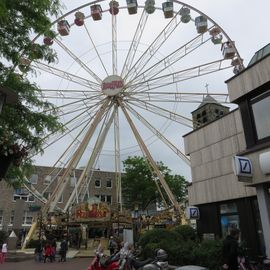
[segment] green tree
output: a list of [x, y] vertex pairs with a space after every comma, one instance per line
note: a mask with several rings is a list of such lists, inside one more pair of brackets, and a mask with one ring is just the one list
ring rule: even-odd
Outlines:
[[[6, 179], [16, 178], [21, 182], [24, 174], [28, 172], [32, 161], [31, 157], [34, 153], [42, 151], [43, 139], [47, 134], [56, 132], [62, 130], [62, 126], [59, 122], [56, 109], [52, 104], [41, 99], [42, 93], [36, 84], [29, 81], [24, 73], [18, 71], [19, 66], [21, 71], [31, 71], [30, 67], [22, 61], [26, 58], [29, 62], [35, 59], [40, 59], [48, 62], [52, 62], [56, 60], [56, 54], [50, 47], [33, 43], [32, 38], [33, 35], [42, 34], [53, 37], [54, 33], [50, 30], [51, 24], [50, 18], [58, 14], [61, 6], [58, 0], [0, 0], [0, 74], [0, 86], [9, 88], [18, 94], [18, 102], [14, 105], [5, 105], [0, 116], [0, 156], [12, 156], [13, 162], [10, 167]], [[18, 165], [21, 165], [20, 170]]]
[[[142, 157], [135, 156], [133, 157], [129, 157], [123, 162], [125, 174], [123, 175], [122, 180], [123, 199], [126, 208], [130, 209], [134, 209], [135, 205], [139, 206], [140, 210], [145, 210], [150, 203], [162, 200], [157, 190], [157, 187], [155, 181], [156, 177], [146, 159]], [[176, 198], [178, 202], [182, 202], [186, 200], [186, 192], [187, 182], [182, 176], [176, 175], [172, 175], [170, 169], [161, 162], [156, 163]]]

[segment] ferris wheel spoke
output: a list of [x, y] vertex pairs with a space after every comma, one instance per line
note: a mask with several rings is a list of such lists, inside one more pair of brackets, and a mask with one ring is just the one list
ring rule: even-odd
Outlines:
[[202, 76], [216, 72], [226, 69], [231, 68], [231, 67], [230, 63], [229, 65], [223, 64], [226, 61], [223, 59], [219, 60], [217, 60], [212, 62], [200, 65], [190, 68], [176, 72], [165, 75], [158, 77], [136, 84], [135, 84], [130, 87], [131, 91], [148, 91], [166, 86], [177, 83], [183, 81], [189, 80], [193, 78]]
[[35, 68], [44, 71], [53, 75], [61, 78], [68, 81], [71, 81], [78, 84], [82, 86], [88, 87], [89, 91], [94, 90], [94, 91], [98, 91], [100, 89], [100, 85], [94, 82], [87, 80], [86, 79], [68, 72], [62, 70], [43, 63], [36, 61], [34, 61], [32, 65]]
[[[104, 120], [98, 136], [94, 147], [90, 158], [87, 163], [87, 164], [82, 173], [77, 183], [77, 189], [79, 189], [79, 194], [89, 189], [89, 185], [90, 181], [87, 181], [87, 179], [91, 180], [91, 178], [87, 177], [89, 174], [92, 169], [93, 171], [93, 167], [98, 156], [101, 151], [105, 141], [107, 135], [115, 115], [115, 109], [114, 109], [109, 119], [107, 118], [109, 112], [107, 112], [107, 115]], [[74, 200], [76, 193], [74, 189], [65, 207], [67, 209]], [[84, 193], [83, 196], [85, 195]]]
[[[68, 154], [69, 151], [73, 151], [72, 148], [72, 147], [76, 147], [77, 144], [80, 143], [79, 137], [81, 136], [86, 129], [89, 124], [90, 120], [84, 122], [88, 122], [81, 128], [76, 136], [68, 146], [58, 159], [54, 164], [52, 167], [54, 168], [52, 172], [50, 173], [53, 174], [55, 169], [55, 168], [59, 168], [59, 166], [64, 167], [66, 167], [62, 165], [66, 165], [69, 161], [69, 158], [66, 162], [66, 164], [62, 161], [64, 157]], [[85, 123], [81, 123], [81, 127], [83, 124]]]
[[141, 15], [140, 20], [136, 29], [136, 31], [135, 33], [125, 60], [121, 73], [121, 77], [125, 77], [129, 71], [133, 62], [134, 58], [138, 48], [144, 29], [145, 28], [148, 17], [148, 15], [144, 10]]
[[131, 107], [127, 104], [125, 104], [125, 105], [130, 112], [140, 121], [158, 138], [164, 143], [175, 153], [188, 165], [190, 166], [190, 160], [186, 157], [188, 156], [184, 155], [182, 151], [180, 150], [173, 144], [160, 132], [152, 125], [151, 125], [149, 121], [147, 121], [144, 117]]
[[67, 46], [62, 43], [59, 39], [55, 38], [55, 42], [66, 52], [67, 52], [68, 55], [76, 62], [89, 74], [90, 74], [93, 79], [94, 79], [100, 84], [102, 81], [92, 70], [71, 51]]
[[[47, 149], [48, 148], [56, 143], [60, 140], [62, 139], [73, 132], [79, 129], [80, 130], [79, 134], [80, 136], [81, 132], [84, 132], [85, 128], [87, 128], [91, 122], [92, 119], [87, 118], [82, 121], [81, 121], [76, 125], [72, 128], [66, 128], [67, 132], [62, 133], [61, 136], [56, 136], [53, 138], [51, 138], [51, 141], [45, 145], [44, 146], [43, 150]], [[44, 138], [44, 142], [46, 138], [53, 135], [54, 134], [50, 134]], [[77, 143], [79, 143], [82, 141], [78, 139], [77, 138]], [[85, 126], [82, 125], [86, 124], [85, 125]]]
[[[62, 105], [57, 106], [56, 110], [58, 111], [63, 109], [64, 108], [69, 107], [76, 104], [80, 104], [80, 102], [83, 102], [87, 100], [91, 100], [88, 98], [84, 98], [82, 99], [73, 101], [66, 103]], [[55, 108], [49, 108], [51, 109], [44, 110], [43, 113], [46, 113], [51, 111], [55, 111]]]
[[115, 178], [117, 194], [117, 203], [118, 203], [120, 207], [120, 211], [122, 211], [122, 193], [121, 174], [121, 163], [120, 144], [120, 133], [119, 116], [118, 105], [115, 105], [115, 109], [114, 126], [114, 137], [115, 161], [114, 159], [115, 165]]
[[90, 140], [94, 133], [95, 129], [96, 129], [98, 124], [104, 115], [105, 112], [108, 108], [108, 106], [111, 107], [112, 103], [109, 105], [110, 101], [108, 98], [106, 101], [101, 107], [90, 126], [81, 142], [79, 146], [76, 150], [65, 171], [64, 173], [59, 180], [57, 186], [48, 201], [48, 205], [46, 205], [47, 209], [52, 211], [55, 207], [68, 183], [66, 180], [72, 169], [76, 168], [76, 167], [82, 156]]
[[[82, 125], [85, 123], [87, 123], [85, 127], [90, 124], [92, 120], [100, 109], [100, 108], [97, 103], [96, 105], [94, 105], [96, 108], [96, 110], [92, 110], [92, 116], [87, 117], [89, 118], [82, 117], [82, 114], [76, 116], [68, 121], [64, 124], [64, 128], [68, 131], [63, 133], [62, 132], [61, 136], [55, 136], [55, 138], [51, 138], [51, 142], [44, 146], [44, 150], [53, 145], [58, 141], [66, 136], [79, 128], [81, 128], [83, 131]], [[76, 120], [78, 120], [78, 118], [82, 118], [75, 126], [73, 123], [73, 127], [68, 127]], [[55, 133], [51, 133], [46, 136], [43, 139], [44, 142], [54, 134]], [[88, 108], [83, 112], [86, 113], [90, 109]]]
[[177, 206], [178, 204], [166, 181], [165, 180], [156, 163], [151, 155], [138, 131], [135, 126], [126, 110], [125, 106], [124, 105], [120, 99], [118, 99], [118, 102], [124, 114], [139, 145], [142, 151], [145, 155], [151, 166], [159, 179], [160, 182], [162, 186], [166, 192], [169, 198], [169, 199], [173, 206]]
[[64, 98], [68, 95], [76, 97], [81, 94], [81, 95], [88, 96], [96, 94], [97, 96], [100, 95], [100, 96], [102, 95], [100, 91], [90, 91], [86, 89], [82, 90], [78, 89], [44, 89], [43, 87], [42, 92], [42, 93], [47, 94], [54, 95], [51, 97], [55, 98], [54, 97], [62, 96], [60, 97]]
[[193, 127], [193, 123], [191, 119], [188, 118], [171, 111], [161, 107], [155, 105], [148, 102], [142, 101], [138, 99], [133, 99], [135, 98], [127, 100], [124, 101], [129, 103], [127, 104], [131, 104], [135, 106], [153, 113], [153, 114], [158, 115], [167, 119], [178, 123], [188, 127], [191, 128]]
[[112, 21], [112, 67], [113, 75], [117, 75], [117, 19], [115, 18], [117, 18], [113, 13], [111, 17]]
[[181, 20], [179, 14], [180, 11], [178, 11], [171, 20], [156, 38], [152, 44], [147, 48], [143, 54], [129, 70], [124, 79], [128, 80], [126, 81], [131, 81], [134, 77], [138, 76], [147, 63], [157, 52], [160, 47], [167, 41], [169, 37], [181, 22]]
[[[107, 112], [106, 116], [102, 124], [102, 126], [99, 133], [98, 138], [93, 149], [91, 156], [89, 160], [85, 169], [85, 175], [89, 175], [89, 177], [82, 177], [82, 174], [81, 176], [82, 180], [80, 181], [79, 179], [78, 184], [79, 190], [79, 194], [81, 194], [82, 198], [85, 198], [86, 193], [89, 189], [89, 185], [92, 178], [94, 167], [96, 164], [100, 155], [106, 138], [109, 130], [112, 124], [113, 119], [117, 108], [115, 106], [113, 110], [111, 107], [111, 110]], [[110, 111], [112, 111], [110, 117], [109, 119], [109, 117]]]
[[84, 27], [87, 33], [87, 35], [90, 40], [91, 44], [93, 47], [100, 62], [105, 72], [106, 72], [107, 76], [109, 75], [105, 65], [100, 55], [94, 42], [86, 25], [84, 23]]
[[[131, 84], [135, 84], [138, 82], [148, 80], [159, 74], [166, 69], [167, 69], [183, 58], [197, 49], [205, 43], [212, 39], [210, 38], [204, 38], [205, 34], [201, 34], [196, 37], [173, 52], [156, 63], [152, 66], [145, 70], [141, 73], [136, 76], [133, 80], [128, 83]], [[211, 28], [207, 29], [210, 30]]]
[[152, 92], [129, 92], [125, 93], [126, 98], [135, 96], [138, 99], [142, 101], [155, 102], [167, 102], [171, 103], [175, 102], [194, 103], [201, 103], [204, 98], [208, 95], [212, 96], [217, 102], [225, 104], [229, 104], [230, 103], [229, 99], [229, 95], [226, 93], [209, 93], [195, 92], [191, 93], [183, 92], [154, 92], [150, 91]]

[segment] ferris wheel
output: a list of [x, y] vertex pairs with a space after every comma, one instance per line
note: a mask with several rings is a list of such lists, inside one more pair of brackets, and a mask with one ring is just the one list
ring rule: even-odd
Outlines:
[[[189, 159], [185, 156], [181, 139], [182, 135], [192, 130], [191, 111], [196, 108], [208, 93], [220, 103], [229, 103], [227, 91], [218, 92], [218, 86], [227, 78], [243, 69], [243, 63], [234, 42], [216, 22], [204, 13], [193, 7], [180, 1], [161, 1], [147, 0], [143, 2], [138, 0], [112, 1], [96, 0], [78, 7], [59, 17], [52, 25], [52, 29], [58, 33], [55, 38], [39, 35], [32, 42], [50, 46], [57, 52], [58, 62], [48, 64], [37, 59], [30, 62], [31, 67], [37, 71], [37, 82], [42, 90], [42, 98], [54, 103], [58, 109], [65, 131], [57, 134], [48, 134], [45, 141], [43, 158], [52, 168], [52, 175], [58, 182], [57, 186], [50, 198], [46, 199], [32, 187], [28, 187], [45, 205], [45, 211], [53, 211], [67, 184], [66, 178], [71, 176], [75, 169], [83, 166], [83, 171], [76, 185], [76, 190], [72, 193], [64, 210], [70, 206], [80, 193], [84, 199], [91, 179], [91, 172], [101, 164], [109, 164], [115, 172], [119, 205], [121, 205], [121, 161], [132, 155], [142, 155], [147, 159], [163, 189], [167, 193], [171, 206], [177, 203], [155, 161], [162, 161], [166, 155], [179, 161], [179, 166], [189, 165]], [[203, 88], [206, 83], [210, 84], [212, 92]], [[22, 62], [22, 66], [30, 63]]]

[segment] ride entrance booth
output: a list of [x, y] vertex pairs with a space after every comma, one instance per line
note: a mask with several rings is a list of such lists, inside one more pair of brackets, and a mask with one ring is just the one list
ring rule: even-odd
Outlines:
[[69, 237], [70, 245], [76, 248], [91, 248], [97, 248], [99, 244], [106, 248], [111, 227], [111, 211], [109, 206], [107, 203], [94, 201], [89, 201], [87, 202], [83, 202], [79, 204], [73, 206], [71, 210], [71, 215], [69, 225]]

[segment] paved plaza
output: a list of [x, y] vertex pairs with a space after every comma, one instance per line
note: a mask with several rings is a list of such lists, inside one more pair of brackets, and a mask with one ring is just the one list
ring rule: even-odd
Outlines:
[[42, 262], [40, 263], [33, 260], [22, 261], [18, 262], [5, 262], [4, 264], [0, 264], [0, 270], [87, 270], [88, 267], [92, 259], [93, 258], [72, 258], [74, 259], [69, 259], [65, 262], [55, 262], [49, 263], [51, 262], [44, 263]]

